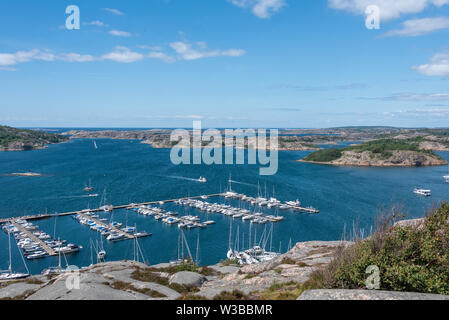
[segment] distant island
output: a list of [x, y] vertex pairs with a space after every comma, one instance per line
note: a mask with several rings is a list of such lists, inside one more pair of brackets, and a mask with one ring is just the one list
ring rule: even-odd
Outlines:
[[303, 159], [298, 161], [304, 162], [344, 166], [360, 166], [383, 167], [409, 167], [430, 166], [447, 165], [447, 162], [432, 151], [425, 148], [430, 144], [421, 137], [407, 139], [383, 139], [375, 140], [356, 145], [354, 145], [344, 148], [336, 148], [321, 150], [311, 153]]
[[57, 134], [49, 133], [41, 131], [26, 129], [20, 129], [14, 128], [7, 126], [0, 126], [0, 151], [26, 151], [36, 149], [40, 149], [44, 148], [49, 144], [59, 143], [67, 141], [69, 139], [67, 137]]
[[[277, 150], [284, 151], [316, 151], [321, 149], [325, 145], [337, 145], [343, 142], [360, 143], [385, 139], [396, 139], [400, 140], [415, 139], [419, 139], [419, 149], [425, 151], [449, 151], [449, 129], [401, 128], [377, 126], [371, 127], [345, 127], [314, 129], [279, 129], [279, 138]], [[62, 133], [72, 139], [81, 139], [85, 138], [96, 139], [102, 138], [140, 140], [142, 143], [150, 145], [154, 148], [170, 148], [178, 143], [170, 141], [171, 129], [136, 129], [134, 130], [72, 130]], [[244, 148], [257, 148], [257, 146], [249, 145], [246, 140]], [[203, 147], [207, 146], [209, 142], [203, 142]], [[221, 134], [225, 133], [222, 129]]]
[[31, 177], [37, 177], [42, 175], [39, 173], [27, 172], [25, 173], [14, 173], [6, 174], [10, 176], [14, 176]]
[[[154, 148], [171, 148], [178, 143], [170, 140], [171, 129], [151, 129], [149, 130], [101, 130], [97, 131], [81, 130], [73, 130], [62, 133], [68, 136], [72, 139], [84, 139], [88, 138], [93, 139], [99, 139], [103, 138], [121, 140], [140, 140], [141, 143], [150, 145]], [[277, 150], [293, 151], [310, 150], [319, 150], [320, 148], [315, 144], [300, 136], [290, 135], [281, 135], [279, 138]], [[258, 147], [251, 144], [245, 139], [244, 148], [258, 149]], [[202, 147], [208, 146], [209, 142], [203, 142]], [[190, 130], [191, 143], [193, 139], [192, 133]], [[267, 139], [267, 143], [269, 146], [269, 139]], [[235, 141], [233, 146], [236, 146]]]

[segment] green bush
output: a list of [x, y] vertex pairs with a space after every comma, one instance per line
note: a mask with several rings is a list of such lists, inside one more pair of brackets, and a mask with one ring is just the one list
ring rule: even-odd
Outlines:
[[319, 271], [323, 279], [322, 287], [333, 288], [360, 289], [365, 288], [365, 282], [367, 278], [366, 269], [372, 265], [378, 266], [380, 270], [380, 286], [382, 290], [418, 292], [441, 294], [449, 294], [449, 204], [445, 202], [440, 207], [429, 214], [422, 225], [418, 227], [409, 226], [403, 227], [384, 226], [368, 239], [358, 241], [353, 245], [344, 249], [337, 253], [332, 263], [324, 269]]

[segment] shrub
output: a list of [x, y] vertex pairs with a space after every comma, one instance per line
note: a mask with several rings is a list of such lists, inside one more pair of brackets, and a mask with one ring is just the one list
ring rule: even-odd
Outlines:
[[242, 292], [238, 290], [233, 290], [232, 292], [224, 291], [217, 295], [213, 297], [213, 300], [248, 300], [248, 297]]
[[339, 249], [330, 265], [323, 269], [316, 272], [315, 277], [322, 277], [321, 287], [334, 288], [359, 289], [364, 288], [367, 277], [366, 270], [368, 266], [373, 265], [378, 266], [380, 270], [380, 290], [419, 292], [441, 294], [449, 294], [449, 204], [445, 202], [441, 206], [430, 213], [420, 227], [409, 226], [405, 227], [395, 227], [385, 221], [370, 238], [356, 241], [354, 245], [343, 249]]

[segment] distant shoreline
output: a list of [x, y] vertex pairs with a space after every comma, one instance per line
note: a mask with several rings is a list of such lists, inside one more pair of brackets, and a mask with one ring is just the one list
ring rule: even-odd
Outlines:
[[391, 164], [375, 165], [362, 163], [358, 164], [340, 163], [327, 162], [309, 161], [301, 159], [299, 160], [295, 160], [298, 162], [314, 164], [325, 165], [329, 166], [346, 167], [362, 167], [383, 168], [409, 168], [430, 167], [441, 166], [445, 166], [449, 163], [446, 163], [426, 165], [424, 164], [419, 166], [413, 165], [395, 164]]

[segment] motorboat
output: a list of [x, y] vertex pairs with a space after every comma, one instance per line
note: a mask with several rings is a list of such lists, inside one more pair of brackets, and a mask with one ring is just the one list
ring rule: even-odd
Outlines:
[[413, 192], [416, 194], [424, 196], [431, 196], [431, 190], [418, 188], [415, 188]]

